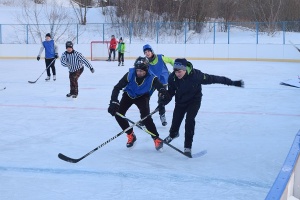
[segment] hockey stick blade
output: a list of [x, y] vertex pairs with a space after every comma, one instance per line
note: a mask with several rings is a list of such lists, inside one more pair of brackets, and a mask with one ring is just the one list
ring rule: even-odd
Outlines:
[[207, 150], [204, 150], [197, 153], [193, 154], [192, 153], [192, 158], [198, 158], [204, 156], [207, 152]]
[[5, 87], [1, 89], [0, 90], [1, 91], [6, 89], [6, 87]]
[[80, 161], [91, 154], [105, 145], [121, 135], [135, 126], [142, 122], [149, 117], [155, 113], [159, 111], [158, 106], [156, 109], [143, 118], [137, 122], [133, 124], [127, 128], [111, 138], [97, 147], [92, 150], [83, 156], [77, 159], [71, 158], [61, 153], [58, 154], [58, 157], [62, 160], [72, 163], [76, 163]]
[[79, 158], [80, 159], [75, 159], [68, 157], [61, 153], [59, 153], [58, 156], [59, 158], [67, 162], [74, 163], [76, 163], [83, 159], [83, 157]]
[[[129, 126], [128, 128], [122, 131], [116, 135], [100, 145], [92, 150], [92, 151], [89, 152], [83, 156], [77, 159], [71, 158], [66, 156], [61, 153], [58, 154], [58, 157], [63, 160], [67, 162], [74, 163], [76, 163], [88, 156], [94, 152], [108, 143], [121, 135], [125, 132], [131, 128]], [[134, 126], [133, 124], [132, 127]]]
[[37, 79], [36, 81], [27, 81], [32, 84], [33, 84], [37, 82], [40, 78], [47, 70], [56, 59], [53, 59], [51, 62], [42, 73]]

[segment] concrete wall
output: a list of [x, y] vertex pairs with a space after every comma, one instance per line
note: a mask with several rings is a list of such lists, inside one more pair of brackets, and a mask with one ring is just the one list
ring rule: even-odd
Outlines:
[[[265, 61], [275, 61], [296, 62], [300, 62], [300, 54], [293, 46], [288, 44], [285, 45], [277, 44], [204, 44], [150, 44], [156, 53], [160, 53], [173, 58], [184, 57], [191, 60], [195, 59], [212, 60], [242, 60]], [[0, 59], [35, 59], [40, 49], [40, 44], [0, 44]], [[126, 44], [126, 48], [125, 57], [128, 59], [134, 59], [139, 56], [143, 55], [142, 48], [143, 44]], [[91, 44], [74, 44], [74, 49], [80, 52], [88, 58], [90, 59], [91, 55]], [[94, 54], [104, 59], [107, 58], [107, 44], [99, 44], [98, 49]], [[65, 50], [65, 44], [58, 44], [60, 54]]]

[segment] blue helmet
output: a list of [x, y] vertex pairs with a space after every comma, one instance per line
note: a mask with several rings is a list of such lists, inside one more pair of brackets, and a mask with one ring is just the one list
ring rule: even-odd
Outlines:
[[152, 48], [149, 44], [147, 44], [143, 46], [143, 52], [145, 53], [146, 50], [148, 50], [152, 52], [153, 54], [154, 52]]

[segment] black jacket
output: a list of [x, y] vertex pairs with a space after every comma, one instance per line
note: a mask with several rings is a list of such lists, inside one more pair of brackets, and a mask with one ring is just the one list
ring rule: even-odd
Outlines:
[[202, 96], [202, 84], [212, 84], [217, 83], [227, 85], [233, 85], [233, 81], [230, 79], [226, 77], [206, 74], [197, 69], [194, 69], [192, 63], [188, 62], [187, 67], [187, 71], [183, 78], [182, 79], [178, 79], [175, 74], [175, 72], [171, 73], [168, 79], [168, 92], [171, 98], [170, 98], [168, 102], [170, 102], [172, 97], [175, 95], [175, 101], [176, 105], [184, 105], [188, 104], [193, 101], [199, 101], [200, 103]]

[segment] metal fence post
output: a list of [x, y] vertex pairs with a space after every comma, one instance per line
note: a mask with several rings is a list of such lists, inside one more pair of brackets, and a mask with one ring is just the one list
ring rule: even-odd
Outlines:
[[216, 30], [216, 25], [214, 21], [213, 25], [214, 23], [213, 28], [214, 26], [213, 31], [214, 31], [213, 34], [213, 44], [215, 44]]
[[156, 34], [157, 40], [156, 38], [156, 42], [158, 45], [158, 41], [159, 27], [159, 22], [156, 22], [156, 32], [157, 30]]
[[256, 22], [256, 44], [258, 44], [258, 38], [259, 28], [259, 24], [260, 23]]
[[104, 43], [105, 39], [105, 35], [104, 37], [105, 31], [104, 32], [105, 24], [103, 22], [102, 26], [103, 24], [103, 29], [102, 33], [103, 35], [102, 36], [103, 40], [102, 40]]
[[227, 22], [227, 26], [228, 36], [228, 44], [230, 44], [230, 22]]
[[2, 44], [2, 24], [0, 24], [0, 44]]
[[282, 27], [283, 31], [282, 29], [283, 33], [283, 44], [285, 44], [285, 39], [286, 25], [286, 21], [285, 21], [283, 22], [282, 23]]
[[186, 44], [187, 40], [187, 22], [184, 22], [185, 26], [184, 24], [184, 44]]
[[26, 44], [28, 44], [28, 39], [29, 41], [28, 34], [28, 23], [26, 26]]
[[129, 24], [129, 37], [130, 43], [131, 45], [132, 35], [133, 28], [133, 24], [131, 21]]

